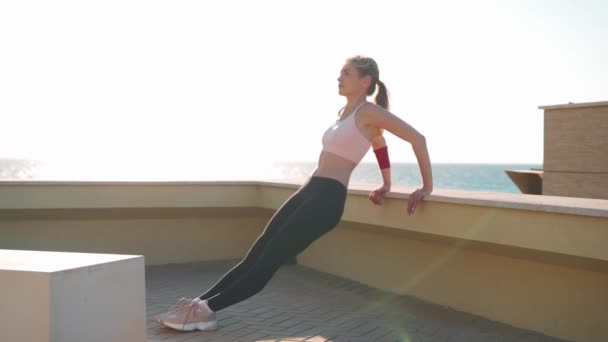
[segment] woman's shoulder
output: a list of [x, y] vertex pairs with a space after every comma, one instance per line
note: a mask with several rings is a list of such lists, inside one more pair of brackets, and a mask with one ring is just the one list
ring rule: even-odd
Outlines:
[[361, 110], [371, 111], [386, 112], [388, 112], [383, 107], [373, 102], [371, 102], [367, 101], [366, 104], [361, 107]]
[[377, 104], [369, 102], [369, 104], [362, 107], [360, 111], [360, 119], [364, 125], [370, 125], [384, 128], [384, 127], [392, 124], [400, 119], [396, 115]]
[[373, 116], [382, 115], [388, 113], [388, 111], [382, 107], [372, 102], [368, 102], [360, 108], [359, 112], [365, 116]]

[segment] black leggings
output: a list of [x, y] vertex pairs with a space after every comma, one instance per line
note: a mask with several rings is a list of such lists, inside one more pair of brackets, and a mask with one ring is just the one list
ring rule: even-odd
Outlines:
[[262, 290], [274, 274], [286, 261], [300, 253], [316, 240], [334, 228], [339, 222], [343, 213], [347, 190], [345, 186], [336, 179], [313, 176], [288, 199], [273, 216], [262, 233], [257, 239], [244, 258], [221, 278], [217, 283], [199, 298], [208, 300], [208, 305], [211, 310], [218, 311], [248, 298]]

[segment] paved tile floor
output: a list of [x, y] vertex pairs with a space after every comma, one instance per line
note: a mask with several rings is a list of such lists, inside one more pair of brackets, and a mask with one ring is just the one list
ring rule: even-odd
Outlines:
[[335, 341], [379, 342], [398, 341], [460, 341], [464, 342], [481, 341], [562, 341], [536, 332], [524, 330], [444, 307], [424, 302], [408, 296], [397, 296], [344, 278], [321, 272], [299, 265], [286, 265], [281, 268], [267, 286], [258, 294], [242, 302], [218, 312], [219, 330], [212, 332], [179, 332], [161, 326], [153, 320], [153, 315], [164, 311], [175, 303], [180, 297], [198, 295], [217, 281], [219, 277], [236, 264], [236, 260], [151, 266], [146, 268], [147, 330], [149, 342], [170, 342], [279, 341], [312, 341], [316, 342]]

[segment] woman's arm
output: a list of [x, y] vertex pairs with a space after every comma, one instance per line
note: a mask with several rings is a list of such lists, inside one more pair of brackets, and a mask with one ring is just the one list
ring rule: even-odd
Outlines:
[[433, 191], [433, 184], [431, 164], [426, 143], [426, 138], [414, 128], [390, 112], [379, 106], [375, 105], [371, 106], [365, 106], [363, 111], [358, 114], [363, 117], [363, 124], [368, 124], [388, 131], [400, 138], [410, 143], [415, 153], [423, 180], [423, 187], [416, 190], [409, 195], [406, 213], [409, 215], [413, 214], [419, 202]]
[[433, 184], [431, 163], [426, 143], [426, 138], [413, 127], [390, 112], [377, 105], [373, 106], [365, 106], [359, 114], [363, 116], [364, 124], [368, 124], [388, 131], [400, 138], [410, 143], [417, 159], [423, 181], [423, 186], [422, 190], [426, 195], [433, 191]]

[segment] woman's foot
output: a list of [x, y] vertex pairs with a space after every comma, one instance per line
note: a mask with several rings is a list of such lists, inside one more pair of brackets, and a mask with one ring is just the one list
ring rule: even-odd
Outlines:
[[189, 331], [198, 330], [205, 331], [216, 330], [218, 326], [217, 324], [216, 313], [211, 311], [208, 307], [206, 301], [203, 301], [199, 298], [192, 299], [188, 298], [181, 298], [168, 312], [161, 314], [155, 316], [156, 321], [168, 327], [182, 331]]
[[178, 302], [169, 309], [167, 313], [159, 314], [154, 316], [155, 320], [159, 323], [162, 324], [162, 318], [166, 315], [184, 306], [189, 304], [192, 300], [192, 298], [181, 298]]

